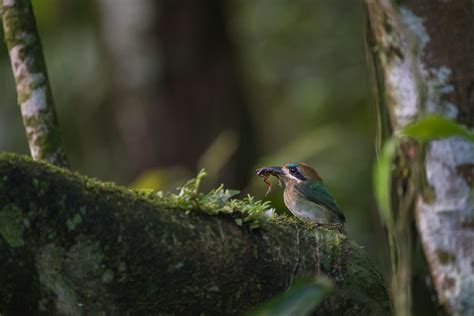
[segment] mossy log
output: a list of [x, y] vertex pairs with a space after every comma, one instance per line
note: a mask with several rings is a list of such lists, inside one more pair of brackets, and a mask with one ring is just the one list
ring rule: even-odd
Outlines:
[[12, 315], [53, 314], [112, 314], [158, 314], [221, 315], [242, 314], [261, 302], [287, 289], [295, 279], [302, 276], [327, 275], [335, 281], [336, 289], [318, 309], [318, 313], [349, 315], [387, 314], [390, 308], [387, 291], [380, 274], [362, 249], [348, 238], [334, 231], [309, 226], [289, 217], [275, 216], [258, 229], [237, 225], [230, 215], [211, 216], [198, 210], [191, 212], [160, 207], [139, 193], [108, 183], [96, 181], [48, 164], [11, 154], [0, 154], [0, 314]]

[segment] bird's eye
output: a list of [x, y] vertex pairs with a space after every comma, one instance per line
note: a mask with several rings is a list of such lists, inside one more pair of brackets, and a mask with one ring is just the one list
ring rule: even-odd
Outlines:
[[289, 170], [291, 174], [293, 174], [297, 172], [297, 171], [296, 167], [290, 167]]

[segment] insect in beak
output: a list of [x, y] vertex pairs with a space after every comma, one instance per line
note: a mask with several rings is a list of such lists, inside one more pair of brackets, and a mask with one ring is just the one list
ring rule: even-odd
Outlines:
[[284, 173], [281, 167], [273, 166], [271, 167], [266, 167], [260, 168], [256, 170], [256, 174], [261, 177], [263, 177], [263, 179], [265, 183], [268, 187], [268, 189], [265, 195], [266, 196], [271, 192], [272, 186], [271, 182], [269, 181], [269, 177], [271, 176], [275, 176], [278, 180], [278, 182], [281, 187], [281, 182], [279, 176], [283, 175]]

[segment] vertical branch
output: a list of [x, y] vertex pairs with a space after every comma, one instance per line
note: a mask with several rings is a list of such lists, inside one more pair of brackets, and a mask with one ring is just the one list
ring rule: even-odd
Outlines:
[[36, 27], [36, 23], [30, 0], [3, 0], [2, 15], [5, 41], [8, 48], [13, 72], [16, 83], [17, 94], [31, 154], [35, 160], [45, 160], [50, 163], [64, 167], [68, 167], [65, 151], [62, 143], [51, 90], [49, 83], [40, 39]]
[[[474, 86], [473, 80], [474, 66], [472, 54], [474, 39], [474, 26], [470, 1], [455, 1], [449, 2], [426, 0], [366, 0], [372, 30], [375, 35], [375, 45], [372, 49], [381, 65], [381, 73], [387, 109], [395, 135], [407, 125], [427, 113], [436, 113], [471, 128], [474, 124], [474, 108], [473, 104]], [[413, 209], [420, 239], [439, 301], [449, 315], [474, 315], [474, 267], [471, 253], [474, 246], [472, 178], [474, 167], [474, 143], [458, 137], [450, 137], [429, 142], [423, 149], [404, 139], [400, 143], [398, 173], [398, 197], [397, 240], [399, 252], [404, 249], [405, 253], [399, 253], [397, 262], [400, 280], [409, 280], [411, 274], [401, 268], [410, 265], [411, 243], [408, 233]], [[410, 313], [408, 287], [404, 298], [393, 294], [398, 314]], [[398, 303], [406, 307], [398, 310]]]
[[[395, 132], [411, 121], [415, 119], [418, 114], [418, 109], [422, 99], [417, 61], [418, 42], [416, 37], [404, 25], [397, 7], [389, 0], [366, 0], [370, 26], [373, 37], [369, 44], [378, 71], [372, 74], [377, 77], [373, 80], [381, 85], [383, 104], [389, 112], [391, 127]], [[413, 252], [412, 238], [413, 208], [415, 197], [415, 190], [411, 182], [414, 157], [413, 153], [409, 155], [403, 150], [408, 148], [410, 153], [417, 150], [412, 142], [405, 140], [399, 144], [402, 150], [398, 150], [398, 160], [396, 186], [398, 199], [393, 208], [387, 209], [389, 220], [385, 221], [390, 249], [391, 263], [391, 287], [396, 315], [410, 315], [412, 308], [412, 268]], [[403, 121], [393, 114], [401, 110], [403, 114]], [[399, 91], [407, 87], [411, 88], [407, 92]], [[384, 109], [380, 109], [381, 114]]]

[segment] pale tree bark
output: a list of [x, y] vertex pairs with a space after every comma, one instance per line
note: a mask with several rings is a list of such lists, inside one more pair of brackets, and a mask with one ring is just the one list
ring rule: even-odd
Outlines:
[[[427, 113], [438, 113], [471, 128], [474, 124], [474, 24], [472, 1], [450, 1], [413, 0], [409, 1], [366, 0], [374, 42], [371, 47], [376, 59], [378, 78], [383, 88], [385, 105], [389, 115], [392, 129], [395, 134], [409, 123], [413, 122]], [[452, 137], [429, 142], [426, 146], [422, 166], [425, 176], [426, 186], [415, 186], [409, 183], [408, 187], [415, 188], [415, 212], [416, 224], [436, 292], [440, 303], [450, 315], [474, 315], [474, 224], [473, 219], [474, 205], [473, 198], [474, 144], [461, 138]], [[408, 141], [401, 141], [400, 153], [410, 164], [422, 155], [418, 147]], [[400, 200], [404, 199], [410, 192], [406, 189], [402, 194]]]
[[61, 139], [57, 118], [43, 54], [40, 38], [37, 31], [35, 18], [30, 0], [3, 0], [2, 11], [2, 16], [5, 42], [8, 48], [13, 71], [20, 108], [31, 154], [34, 159], [41, 160], [64, 167], [68, 166], [66, 155]]

